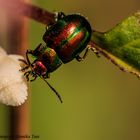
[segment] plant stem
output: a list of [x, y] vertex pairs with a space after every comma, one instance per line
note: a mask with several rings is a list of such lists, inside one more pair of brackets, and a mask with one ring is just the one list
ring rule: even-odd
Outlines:
[[7, 0], [0, 0], [0, 6], [5, 9], [7, 9], [11, 12], [12, 10], [12, 12], [20, 15], [24, 15], [25, 16], [33, 19], [44, 24], [49, 24], [54, 23], [55, 19], [54, 21], [54, 15], [56, 14], [49, 12], [48, 11], [38, 7], [22, 1], [16, 0], [11, 0], [11, 2], [9, 1], [8, 3]]
[[[15, 15], [15, 13], [9, 12], [8, 12], [8, 31], [7, 35], [8, 49], [9, 53], [12, 53], [24, 55], [25, 54], [25, 50], [27, 50], [28, 44], [27, 42], [28, 38], [28, 26], [27, 19], [24, 19], [23, 17]], [[12, 136], [19, 136], [28, 135], [29, 133], [29, 113], [28, 102], [26, 102], [26, 103], [18, 107], [11, 107], [10, 110], [10, 132]], [[17, 138], [15, 137], [11, 139], [14, 140], [19, 140], [22, 138]]]

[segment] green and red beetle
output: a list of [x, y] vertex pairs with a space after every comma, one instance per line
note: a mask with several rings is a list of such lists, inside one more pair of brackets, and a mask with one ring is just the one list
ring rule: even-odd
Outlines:
[[[27, 50], [26, 55], [27, 62], [25, 62], [27, 66], [21, 70], [25, 72], [24, 74], [26, 77], [28, 81], [29, 79], [29, 75], [30, 75], [35, 78], [29, 81], [34, 81], [38, 76], [42, 78], [56, 94], [60, 100], [62, 102], [61, 98], [57, 91], [44, 79], [49, 78], [49, 74], [55, 70], [63, 63], [67, 63], [76, 58], [79, 61], [83, 60], [85, 57], [90, 47], [87, 47], [88, 44], [90, 40], [92, 31], [89, 23], [86, 19], [86, 18], [78, 14], [74, 14], [65, 16], [63, 12], [58, 13], [58, 14], [56, 22], [52, 25], [49, 25], [49, 26], [46, 30], [45, 34], [43, 35], [43, 39], [46, 44], [46, 45], [39, 44], [37, 48], [34, 50]], [[29, 59], [28, 54], [30, 54], [36, 58], [32, 63], [31, 63]], [[83, 57], [78, 56], [85, 48], [87, 48]], [[27, 71], [26, 71], [29, 67], [30, 69], [31, 70]]]

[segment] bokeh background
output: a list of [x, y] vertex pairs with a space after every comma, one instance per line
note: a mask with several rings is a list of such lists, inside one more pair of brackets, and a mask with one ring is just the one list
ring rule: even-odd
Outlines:
[[[64, 103], [60, 105], [60, 103], [55, 95], [43, 81], [38, 79], [37, 81], [31, 84], [31, 90], [32, 90], [30, 102], [30, 116], [31, 134], [38, 135], [40, 140], [140, 140], [140, 79], [131, 74], [122, 72], [114, 65], [102, 56], [98, 59], [91, 51], [85, 61], [79, 63], [75, 60], [67, 64], [62, 65], [58, 70], [51, 74], [51, 78], [48, 80], [57, 90], [62, 96]], [[106, 31], [110, 29], [126, 17], [140, 9], [140, 0], [119, 0], [115, 1], [111, 0], [73, 0], [69, 1], [65, 0], [32, 0], [32, 3], [50, 11], [62, 11], [67, 14], [76, 13], [80, 13], [87, 17], [93, 29], [101, 31]], [[45, 26], [34, 21], [30, 21], [29, 32], [29, 38], [30, 48], [34, 49], [39, 43], [43, 42], [42, 37], [45, 31]], [[8, 123], [8, 109], [5, 105], [0, 105], [0, 134], [7, 134], [7, 128], [6, 123]]]

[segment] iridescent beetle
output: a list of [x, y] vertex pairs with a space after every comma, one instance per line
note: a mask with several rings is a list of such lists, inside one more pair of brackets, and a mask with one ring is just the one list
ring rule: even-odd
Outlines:
[[[23, 61], [25, 62], [27, 66], [22, 69], [25, 73], [24, 74], [26, 77], [28, 82], [29, 78], [29, 74], [30, 75], [34, 78], [33, 79], [29, 81], [34, 81], [38, 76], [45, 81], [48, 85], [55, 93], [58, 97], [61, 102], [62, 102], [61, 98], [57, 91], [46, 81], [46, 78], [49, 78], [49, 74], [57, 69], [63, 63], [67, 63], [71, 61], [76, 58], [76, 60], [80, 61], [84, 59], [89, 49], [95, 50], [89, 45], [88, 44], [90, 40], [92, 31], [90, 25], [86, 19], [86, 18], [78, 14], [74, 14], [65, 16], [64, 13], [60, 12], [61, 13], [58, 13], [56, 21], [53, 25], [49, 25], [49, 26], [46, 30], [45, 34], [43, 35], [43, 39], [46, 44], [46, 45], [39, 44], [35, 50], [27, 50], [26, 55], [27, 62]], [[31, 63], [29, 59], [28, 54], [30, 54], [36, 58], [32, 63]], [[85, 48], [87, 48], [82, 58], [79, 55]], [[27, 69], [30, 68], [30, 70], [25, 72]]]

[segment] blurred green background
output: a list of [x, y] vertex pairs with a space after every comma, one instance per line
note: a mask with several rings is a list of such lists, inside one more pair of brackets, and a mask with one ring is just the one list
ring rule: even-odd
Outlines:
[[[67, 64], [61, 66], [58, 70], [51, 74], [51, 78], [48, 80], [57, 90], [62, 96], [64, 103], [60, 105], [60, 103], [55, 95], [43, 81], [39, 79], [31, 84], [32, 93], [31, 94], [30, 118], [31, 122], [31, 134], [38, 135], [40, 140], [139, 140], [140, 138], [140, 80], [133, 75], [121, 71], [104, 57], [97, 58], [91, 51], [85, 61], [79, 63], [75, 60]], [[50, 11], [62, 11], [67, 14], [74, 13], [80, 13], [87, 17], [93, 29], [101, 31], [105, 31], [111, 28], [126, 17], [140, 9], [140, 0], [119, 0], [115, 1], [109, 0], [82, 0], [73, 0], [69, 1], [65, 0], [61, 0], [57, 1], [53, 0], [34, 0], [33, 3]], [[29, 36], [30, 48], [34, 49], [39, 43], [43, 42], [42, 37], [45, 31], [45, 26], [34, 21], [30, 21], [30, 32]], [[5, 106], [1, 105], [0, 118], [2, 123], [0, 125], [0, 134], [4, 134], [6, 130], [5, 122], [7, 122], [7, 110]]]

